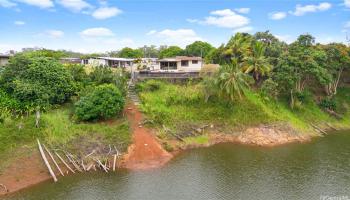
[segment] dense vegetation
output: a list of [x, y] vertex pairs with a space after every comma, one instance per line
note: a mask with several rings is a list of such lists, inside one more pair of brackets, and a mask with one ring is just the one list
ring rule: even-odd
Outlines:
[[176, 130], [195, 124], [212, 123], [229, 128], [236, 128], [260, 124], [282, 122], [288, 122], [295, 128], [302, 132], [309, 132], [311, 128], [310, 123], [328, 128], [326, 124], [338, 127], [349, 128], [350, 124], [350, 89], [345, 77], [349, 77], [350, 65], [350, 48], [340, 43], [333, 43], [325, 45], [317, 44], [312, 36], [307, 34], [299, 36], [297, 40], [289, 45], [280, 41], [268, 32], [259, 32], [254, 35], [238, 33], [231, 38], [228, 43], [217, 48], [210, 50], [206, 57], [207, 61], [220, 64], [220, 68], [202, 72], [203, 80], [196, 84], [176, 85], [154, 81], [150, 81], [137, 85], [143, 102], [142, 107], [155, 124], [170, 126]]
[[127, 74], [121, 70], [112, 70], [105, 67], [87, 68], [81, 65], [70, 64], [65, 66], [58, 61], [57, 53], [45, 50], [40, 51], [19, 53], [11, 58], [8, 65], [0, 73], [0, 157], [4, 156], [6, 152], [24, 145], [34, 146], [36, 137], [53, 146], [63, 146], [69, 148], [75, 145], [78, 141], [90, 146], [93, 142], [107, 145], [113, 143], [117, 145], [122, 142], [126, 146], [130, 141], [128, 122], [119, 114], [124, 106], [125, 101]]

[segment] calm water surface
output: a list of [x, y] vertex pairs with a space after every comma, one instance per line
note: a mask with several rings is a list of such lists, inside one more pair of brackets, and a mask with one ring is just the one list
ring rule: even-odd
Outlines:
[[320, 199], [321, 195], [335, 197], [347, 196], [350, 200], [350, 132], [348, 131], [317, 139], [307, 144], [293, 144], [275, 148], [268, 148], [250, 147], [233, 144], [222, 144], [211, 147], [188, 151], [178, 156], [162, 169], [144, 172], [136, 172], [120, 171], [114, 174], [106, 174], [100, 173], [61, 178], [57, 184], [46, 182], [8, 197], [7, 199], [44, 200], [106, 200], [110, 199], [123, 200], [213, 200], [218, 199], [222, 200], [243, 199]]

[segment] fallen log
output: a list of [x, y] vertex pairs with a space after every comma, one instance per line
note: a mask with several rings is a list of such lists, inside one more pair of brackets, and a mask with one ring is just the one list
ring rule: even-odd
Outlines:
[[98, 159], [94, 160], [100, 165], [98, 166], [101, 166], [103, 170], [107, 173], [108, 173], [107, 167], [103, 165], [101, 161]]
[[9, 191], [5, 185], [4, 184], [0, 184], [0, 188], [3, 188], [6, 193], [9, 192]]
[[113, 166], [113, 171], [115, 171], [116, 166], [116, 162], [117, 154], [114, 155]]
[[54, 163], [56, 167], [59, 171], [62, 176], [64, 176], [64, 174], [59, 166], [51, 153], [46, 147], [43, 143], [43, 146], [46, 151], [49, 155], [51, 159]]
[[320, 128], [315, 125], [311, 123], [309, 124], [321, 133], [325, 135], [328, 133], [326, 132]]
[[75, 173], [75, 172], [64, 160], [56, 151], [55, 153], [56, 155], [65, 166], [73, 173]]
[[90, 170], [93, 166], [93, 164], [91, 164], [87, 167], [86, 171], [90, 171]]
[[69, 153], [67, 153], [65, 154], [68, 159], [75, 168], [77, 170], [80, 172], [82, 172], [82, 171], [79, 167], [75, 162], [71, 156], [70, 157]]
[[49, 171], [49, 172], [54, 180], [54, 182], [57, 182], [58, 181], [48, 161], [44, 152], [40, 143], [38, 139], [37, 140], [38, 145], [39, 149], [39, 150], [44, 161]]

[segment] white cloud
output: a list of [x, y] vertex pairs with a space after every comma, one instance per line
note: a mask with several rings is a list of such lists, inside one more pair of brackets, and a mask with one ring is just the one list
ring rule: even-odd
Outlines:
[[14, 24], [18, 26], [26, 25], [25, 24], [25, 22], [23, 21], [15, 21]]
[[350, 8], [350, 0], [344, 0], [344, 5], [349, 8]]
[[164, 29], [166, 30], [158, 31], [153, 30], [148, 33], [148, 35], [152, 35], [157, 37], [157, 38], [162, 40], [162, 42], [172, 45], [175, 45], [184, 46], [195, 41], [204, 41], [202, 40], [204, 39], [197, 35], [197, 34], [194, 30], [190, 29], [178, 29], [174, 30], [170, 29]]
[[241, 15], [237, 14], [233, 11], [229, 9], [224, 9], [222, 10], [218, 10], [210, 12], [211, 16], [206, 17], [204, 20], [198, 20], [198, 23], [202, 24], [211, 25], [224, 28], [237, 28], [245, 26], [249, 24], [250, 23], [250, 19]]
[[64, 7], [74, 12], [79, 12], [85, 9], [92, 8], [92, 6], [90, 4], [83, 0], [58, 0], [58, 3]]
[[275, 35], [276, 38], [289, 44], [293, 42], [293, 38], [289, 35]]
[[307, 13], [312, 12], [316, 12], [325, 11], [331, 8], [332, 6], [331, 4], [327, 2], [324, 2], [317, 5], [307, 5], [303, 6], [299, 4], [297, 5], [295, 11], [290, 11], [290, 13], [296, 16], [302, 16]]
[[50, 8], [54, 7], [54, 4], [52, 0], [16, 0], [18, 1], [29, 5], [36, 6], [40, 8]]
[[14, 7], [18, 4], [12, 2], [8, 0], [0, 0], [0, 6], [7, 8]]
[[93, 12], [92, 16], [97, 19], [106, 19], [112, 17], [113, 17], [122, 13], [122, 10], [121, 10], [116, 7], [103, 7], [99, 8]]
[[196, 23], [200, 21], [196, 19], [191, 19], [189, 18], [185, 20], [190, 23]]
[[60, 38], [64, 36], [64, 32], [59, 30], [48, 30], [45, 32], [45, 36], [46, 35], [51, 38]]
[[287, 13], [283, 12], [274, 12], [269, 14], [269, 18], [273, 20], [280, 20], [286, 17], [287, 15]]
[[86, 38], [87, 37], [92, 38], [96, 37], [94, 38], [101, 37], [109, 37], [114, 36], [114, 34], [110, 29], [101, 27], [96, 27], [98, 28], [93, 28], [87, 29], [81, 32], [80, 35]]
[[234, 33], [239, 33], [237, 32], [243, 33], [247, 33], [252, 31], [253, 29], [254, 28], [250, 26], [247, 26], [239, 28], [233, 30]]
[[152, 30], [150, 31], [145, 35], [153, 35], [158, 32], [156, 30]]
[[237, 12], [243, 14], [248, 14], [250, 12], [250, 8], [238, 8], [234, 10]]
[[347, 21], [344, 26], [344, 28], [350, 28], [350, 21]]

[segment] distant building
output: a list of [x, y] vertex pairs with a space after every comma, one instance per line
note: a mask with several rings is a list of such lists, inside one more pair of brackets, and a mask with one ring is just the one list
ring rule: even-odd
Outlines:
[[166, 58], [158, 60], [159, 64], [158, 66], [158, 70], [175, 71], [185, 71], [189, 72], [194, 71], [200, 71], [202, 67], [202, 63], [203, 61], [201, 57], [195, 57], [181, 56], [177, 56], [173, 58]]
[[82, 63], [82, 59], [78, 58], [60, 58], [60, 62], [63, 64], [80, 64]]
[[1, 67], [5, 66], [8, 62], [10, 57], [10, 55], [0, 55], [0, 67]]
[[105, 66], [117, 68], [118, 67], [126, 68], [132, 66], [135, 59], [125, 58], [104, 57], [97, 57], [95, 58], [83, 59], [81, 62], [82, 64], [94, 66]]

